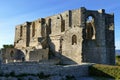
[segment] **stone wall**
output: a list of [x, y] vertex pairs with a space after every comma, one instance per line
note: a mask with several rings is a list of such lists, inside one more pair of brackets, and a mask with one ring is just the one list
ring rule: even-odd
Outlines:
[[29, 60], [27, 61], [38, 61], [38, 62], [42, 60], [48, 60], [48, 51], [50, 50], [46, 49], [36, 49], [38, 50], [30, 51], [29, 56]]
[[5, 48], [7, 49], [2, 49], [2, 55], [1, 53], [2, 57], [2, 62], [4, 63], [15, 62], [19, 62], [20, 61], [21, 63], [23, 57], [24, 58], [25, 57], [23, 52], [17, 49], [13, 48]]
[[114, 36], [115, 38], [114, 33], [114, 14], [107, 14], [105, 15], [106, 19], [105, 19], [106, 21], [105, 25], [106, 23], [106, 36], [105, 34], [106, 40], [106, 48], [107, 46], [106, 50], [107, 48], [107, 54], [108, 62], [110, 63], [112, 63], [110, 62], [115, 63], [115, 40]]
[[15, 41], [14, 42], [15, 48], [20, 49], [24, 48], [29, 46], [30, 38], [29, 34], [30, 36], [30, 24], [32, 23], [28, 22], [24, 22], [26, 23], [16, 26], [15, 35]]
[[[115, 64], [115, 49], [114, 44], [115, 46], [114, 41], [114, 19], [113, 21], [114, 16], [111, 14], [110, 13], [108, 18], [108, 14], [106, 14], [104, 9], [101, 9], [97, 11], [83, 9], [85, 10], [82, 11], [86, 13], [82, 14], [82, 16], [85, 18], [81, 21], [85, 23], [82, 23], [82, 25], [86, 25], [83, 27], [85, 27], [85, 31], [83, 31], [84, 40], [83, 41], [83, 49], [82, 47], [83, 51], [82, 50], [83, 54], [83, 63], [84, 61], [87, 62], [97, 63], [108, 64]], [[111, 25], [111, 30], [108, 30], [108, 25]], [[90, 16], [91, 18], [91, 23], [89, 19], [89, 18]], [[114, 56], [112, 57], [111, 58], [113, 59], [110, 59], [110, 56]], [[87, 26], [89, 22], [89, 24], [91, 25]], [[91, 33], [91, 38], [90, 36]], [[108, 37], [109, 34], [109, 39]], [[88, 19], [88, 23], [87, 21]], [[110, 51], [112, 52], [109, 52]]]
[[48, 64], [34, 63], [12, 63], [14, 64], [10, 63], [12, 64], [2, 64], [1, 69], [4, 74], [9, 74], [11, 72], [15, 72], [15, 74], [20, 74], [24, 73], [29, 74], [35, 74], [43, 72], [45, 75], [49, 75], [48, 74], [52, 75], [56, 76], [54, 75], [64, 76], [68, 75], [71, 76], [69, 75], [77, 77], [84, 76], [88, 76], [88, 67], [91, 66], [87, 64], [85, 65], [86, 64], [82, 65], [70, 65], [64, 66], [56, 65]]
[[42, 19], [38, 19], [38, 20], [33, 21], [30, 26], [30, 36], [29, 34], [30, 38], [29, 46], [33, 46], [34, 47], [38, 45], [39, 44], [38, 39], [40, 37], [42, 37], [42, 33], [41, 35], [42, 29]]
[[62, 57], [62, 62], [66, 64], [76, 64], [74, 63], [80, 64], [82, 61], [82, 39], [83, 41], [82, 36], [82, 28], [78, 27], [72, 27], [70, 30], [66, 31], [64, 35], [63, 34], [63, 39], [61, 43], [62, 45], [62, 54], [61, 59]]
[[[70, 10], [65, 12], [51, 17], [46, 17], [49, 18], [53, 21], [51, 21], [51, 27], [52, 25], [51, 31], [52, 31], [50, 35], [49, 34], [50, 39], [49, 43], [50, 45], [50, 49], [54, 52], [59, 54], [60, 55], [56, 55], [60, 57], [62, 63], [67, 64], [72, 64], [81, 63], [82, 61], [81, 57], [82, 58], [81, 54], [82, 54], [82, 28], [80, 28], [80, 11], [79, 9], [78, 10], [74, 10], [72, 11]], [[77, 38], [76, 42], [77, 41], [75, 44], [72, 44], [72, 36], [76, 36]], [[78, 15], [79, 17], [77, 17]]]
[[[104, 9], [96, 10], [87, 10], [86, 8], [82, 7], [79, 9], [66, 11], [62, 13], [44, 18], [39, 19], [31, 22], [27, 22], [16, 27], [15, 40], [15, 48], [20, 49], [26, 49], [30, 47], [30, 48], [39, 49], [44, 49], [49, 48], [49, 52], [50, 51], [57, 56], [57, 59], [59, 57], [63, 63], [68, 64], [78, 63], [87, 62], [97, 63], [110, 64], [115, 64], [115, 52], [114, 33], [114, 15], [112, 14], [107, 14]], [[43, 56], [38, 56], [41, 57]]]

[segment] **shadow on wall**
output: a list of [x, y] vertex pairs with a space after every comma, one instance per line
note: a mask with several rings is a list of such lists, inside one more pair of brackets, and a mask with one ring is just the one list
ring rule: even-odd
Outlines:
[[49, 59], [53, 59], [58, 58], [60, 61], [59, 65], [60, 64], [78, 64], [78, 63], [67, 57], [62, 55], [62, 45], [60, 40], [60, 46], [59, 51], [56, 51], [55, 48], [56, 46], [55, 45], [51, 40], [49, 36], [48, 37], [47, 39], [48, 39], [49, 53]]
[[25, 57], [24, 53], [20, 50], [18, 50], [16, 54], [16, 59], [18, 60], [25, 61]]
[[[41, 28], [42, 34], [41, 32], [42, 36], [40, 40], [39, 38], [39, 40], [42, 45], [42, 49], [50, 48], [49, 49], [49, 54], [48, 52], [49, 59], [56, 59], [56, 58], [60, 60], [60, 63], [69, 64], [76, 64], [76, 62], [67, 57], [62, 55], [62, 38], [58, 39], [56, 39], [57, 41], [57, 43], [52, 42], [52, 40], [49, 35], [51, 34], [51, 25], [52, 27], [51, 22], [51, 18], [48, 22], [50, 23], [48, 24], [46, 24], [44, 19], [43, 23], [43, 27]], [[56, 47], [60, 48], [58, 49], [60, 50], [56, 50]], [[64, 31], [64, 30], [65, 29], [61, 30]], [[59, 44], [61, 45], [58, 45]]]

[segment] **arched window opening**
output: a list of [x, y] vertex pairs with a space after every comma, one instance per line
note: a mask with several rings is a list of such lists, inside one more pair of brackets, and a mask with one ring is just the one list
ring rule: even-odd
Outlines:
[[74, 35], [72, 37], [72, 45], [77, 44], [77, 37], [78, 36]]
[[61, 32], [64, 32], [65, 30], [65, 20], [62, 20], [61, 23]]
[[49, 29], [49, 34], [51, 34], [51, 19], [48, 20], [49, 27], [48, 31]]
[[14, 51], [11, 51], [10, 53], [10, 57], [13, 57], [14, 55]]
[[91, 16], [89, 16], [86, 21], [86, 39], [95, 39], [95, 25], [94, 18]]
[[20, 26], [20, 37], [22, 37], [23, 31], [23, 26]]
[[94, 18], [91, 16], [90, 15], [87, 19], [88, 24], [90, 22], [94, 22]]
[[22, 61], [24, 62], [25, 61], [25, 57], [22, 57]]
[[32, 37], [36, 36], [35, 35], [35, 22], [33, 22], [32, 25]]

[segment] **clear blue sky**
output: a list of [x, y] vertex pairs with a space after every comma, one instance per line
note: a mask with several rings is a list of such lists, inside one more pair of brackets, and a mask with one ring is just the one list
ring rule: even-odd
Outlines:
[[35, 20], [39, 18], [48, 16], [63, 12], [67, 10], [76, 9], [82, 7], [86, 7], [88, 9], [94, 10], [105, 9], [107, 13], [114, 13], [115, 15], [115, 41], [116, 49], [120, 49], [120, 0], [0, 0], [0, 48], [1, 48], [3, 44], [13, 44], [14, 42], [14, 40], [15, 26], [19, 24], [23, 23], [27, 21], [31, 21]]

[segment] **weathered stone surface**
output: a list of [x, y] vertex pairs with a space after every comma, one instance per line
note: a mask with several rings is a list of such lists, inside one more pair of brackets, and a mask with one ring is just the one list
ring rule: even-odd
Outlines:
[[8, 64], [4, 64], [1, 66], [1, 70], [3, 73], [4, 74], [8, 74], [12, 72], [13, 72], [17, 75], [22, 74], [33, 74], [44, 73], [45, 75], [58, 76], [68, 76], [66, 75], [77, 77], [83, 76], [87, 76], [89, 75], [88, 70], [89, 66], [90, 66], [89, 64], [79, 65], [68, 65], [64, 66], [58, 65], [49, 64], [41, 63], [32, 63], [34, 62], [30, 63], [29, 62], [27, 63], [15, 63], [11, 64], [13, 63]]
[[61, 59], [61, 63], [68, 64], [80, 64], [83, 62], [99, 63], [108, 64], [115, 64], [115, 53], [114, 34], [114, 15], [105, 13], [105, 10], [102, 9], [97, 11], [91, 10], [87, 10], [86, 8], [82, 7], [79, 9], [75, 10], [71, 10], [63, 12], [63, 13], [48, 17], [44, 18], [41, 18], [32, 22], [27, 22], [23, 24], [16, 26], [15, 35], [15, 48], [19, 49], [20, 50], [24, 53], [26, 61], [29, 61], [30, 53], [31, 51], [34, 55], [34, 58], [31, 59], [36, 61], [35, 56], [37, 57], [37, 60], [41, 60], [42, 55], [37, 56], [39, 53], [40, 55], [42, 51], [38, 51], [37, 54], [35, 50], [49, 49], [48, 53], [46, 50], [43, 54], [44, 54], [48, 57], [43, 59], [46, 59], [56, 57], [60, 59]]

